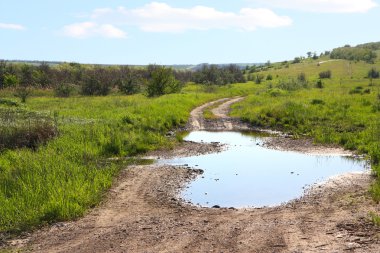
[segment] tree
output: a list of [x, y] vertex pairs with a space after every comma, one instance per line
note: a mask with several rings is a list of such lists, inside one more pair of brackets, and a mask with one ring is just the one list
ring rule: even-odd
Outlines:
[[17, 76], [13, 74], [8, 74], [8, 73], [4, 75], [3, 82], [3, 86], [4, 88], [11, 87], [15, 87], [19, 84], [19, 80]]
[[27, 98], [31, 93], [30, 87], [28, 86], [32, 86], [34, 82], [33, 81], [33, 69], [30, 65], [24, 64], [21, 68], [21, 76], [19, 84], [17, 88], [16, 89], [14, 96], [20, 98], [22, 103], [25, 103]]
[[293, 61], [292, 62], [293, 64], [300, 63], [301, 62], [301, 58], [299, 57], [295, 57]]
[[151, 74], [151, 78], [148, 83], [147, 90], [147, 96], [150, 97], [154, 97], [177, 92], [181, 90], [182, 86], [180, 82], [174, 77], [173, 70], [164, 66], [157, 66], [152, 70]]

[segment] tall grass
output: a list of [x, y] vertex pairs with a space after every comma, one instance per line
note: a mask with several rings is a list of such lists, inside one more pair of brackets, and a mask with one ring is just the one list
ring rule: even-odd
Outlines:
[[171, 129], [186, 123], [191, 109], [210, 100], [233, 95], [247, 94], [256, 88], [251, 85], [238, 85], [228, 88], [220, 88], [213, 94], [199, 92], [198, 86], [190, 85], [185, 88], [183, 94], [166, 95], [158, 98], [149, 99], [142, 95], [124, 96], [55, 98], [51, 96], [31, 97], [27, 102], [27, 111], [37, 111], [42, 115], [47, 115], [53, 119], [59, 130], [59, 136], [47, 142], [32, 149], [25, 147], [21, 148], [4, 150], [0, 155], [0, 232], [15, 232], [27, 230], [42, 224], [77, 218], [81, 216], [90, 208], [98, 204], [103, 194], [111, 185], [114, 177], [121, 168], [127, 166], [128, 162], [119, 164], [109, 157], [128, 157], [162, 147], [172, 148], [178, 139], [169, 139], [165, 137], [167, 132]]
[[58, 132], [54, 121], [51, 117], [19, 108], [0, 107], [0, 151], [7, 149], [12, 149], [26, 147], [36, 149], [38, 145], [46, 143], [50, 139], [56, 136]]

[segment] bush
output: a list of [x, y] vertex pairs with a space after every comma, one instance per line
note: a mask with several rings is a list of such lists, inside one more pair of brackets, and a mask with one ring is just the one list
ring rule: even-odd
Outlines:
[[305, 73], [301, 72], [303, 73], [301, 73], [297, 76], [297, 80], [300, 82], [307, 82]]
[[274, 89], [270, 89], [269, 88], [268, 93], [271, 97], [278, 97], [286, 94], [286, 91], [276, 88], [272, 88]]
[[313, 99], [311, 102], [312, 105], [324, 105], [325, 103], [323, 100], [319, 99]]
[[60, 97], [70, 97], [73, 93], [75, 90], [75, 86], [71, 84], [64, 83], [64, 84], [59, 85], [54, 89], [55, 96]]
[[125, 79], [120, 81], [118, 85], [119, 90], [123, 93], [127, 95], [131, 95], [139, 93], [141, 90], [141, 83], [144, 82], [142, 79], [135, 76], [130, 76]]
[[323, 87], [324, 89], [324, 85], [321, 79], [320, 79], [318, 80], [317, 80], [316, 84], [316, 88], [322, 89]]
[[149, 97], [153, 97], [160, 96], [166, 94], [175, 93], [180, 91], [182, 87], [181, 83], [177, 80], [175, 78], [173, 72], [173, 70], [164, 66], [157, 66], [153, 71], [151, 75], [151, 80], [149, 80], [147, 90], [147, 96]]
[[374, 78], [379, 78], [380, 74], [379, 75], [379, 71], [378, 71], [374, 68], [372, 68], [372, 69], [368, 71], [368, 78], [372, 78], [376, 79]]
[[327, 70], [327, 71], [320, 72], [319, 75], [320, 78], [323, 79], [331, 78], [332, 75], [331, 70]]
[[358, 86], [353, 89], [349, 91], [349, 94], [362, 94], [363, 92], [363, 87], [359, 86]]
[[26, 103], [26, 98], [30, 96], [31, 92], [30, 88], [23, 86], [21, 86], [17, 88], [15, 92], [14, 96], [20, 98], [22, 103]]
[[265, 77], [263, 77], [265, 76], [261, 74], [257, 74], [255, 78], [255, 82], [256, 84], [260, 84]]
[[18, 106], [20, 105], [16, 102], [8, 99], [4, 99], [0, 98], [0, 105], [11, 106]]
[[285, 81], [283, 80], [277, 85], [277, 89], [278, 88], [283, 90], [292, 91], [298, 90], [304, 88], [308, 88], [308, 86], [307, 82], [305, 82], [295, 81], [294, 79], [290, 79]]
[[108, 95], [110, 91], [110, 87], [105, 83], [99, 82], [101, 81], [92, 76], [91, 77], [87, 77], [83, 83], [82, 82], [81, 90], [81, 94], [83, 95], [94, 96], [92, 95], [104, 96]]

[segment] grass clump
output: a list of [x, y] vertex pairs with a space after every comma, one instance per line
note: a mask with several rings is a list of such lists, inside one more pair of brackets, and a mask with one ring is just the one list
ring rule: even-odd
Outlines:
[[35, 149], [40, 145], [57, 136], [58, 132], [57, 127], [53, 119], [44, 115], [22, 109], [4, 108], [0, 108], [0, 151], [7, 149], [13, 149], [25, 147]]

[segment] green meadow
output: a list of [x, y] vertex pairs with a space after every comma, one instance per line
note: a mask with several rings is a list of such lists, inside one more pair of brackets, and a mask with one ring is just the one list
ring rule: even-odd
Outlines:
[[[350, 150], [366, 155], [371, 163], [373, 171], [376, 175], [380, 175], [380, 79], [368, 79], [368, 72], [374, 68], [380, 70], [380, 61], [370, 64], [360, 61], [355, 62], [344, 60], [331, 60], [327, 58], [315, 60], [307, 59], [303, 63], [285, 65], [280, 63], [276, 64], [256, 74], [264, 76], [263, 81], [259, 85], [263, 88], [258, 92], [250, 95], [243, 101], [233, 106], [233, 115], [258, 127], [276, 129], [291, 133], [297, 138], [311, 137], [317, 143], [336, 144]], [[370, 189], [375, 200], [380, 201], [380, 179]], [[331, 71], [331, 77], [321, 79], [318, 73]], [[273, 77], [266, 80], [267, 75]]]
[[[380, 61], [371, 64], [360, 61], [334, 60], [321, 58], [316, 60], [306, 59], [297, 64], [285, 63], [275, 63], [258, 72], [250, 73], [254, 76], [262, 74], [263, 80], [259, 83], [252, 82], [211, 87], [187, 83], [180, 93], [148, 98], [141, 94], [125, 95], [114, 92], [107, 96], [81, 96], [77, 95], [65, 98], [54, 97], [52, 90], [34, 90], [25, 104], [19, 103], [13, 96], [11, 89], [5, 89], [1, 91], [2, 102], [0, 106], [1, 118], [0, 131], [10, 144], [14, 136], [25, 135], [29, 142], [21, 147], [2, 148], [0, 156], [0, 232], [11, 232], [15, 233], [59, 221], [74, 219], [82, 216], [91, 208], [98, 204], [120, 170], [131, 164], [136, 155], [160, 148], [175, 148], [181, 138], [167, 137], [169, 131], [185, 125], [192, 109], [206, 102], [225, 97], [239, 96], [248, 96], [245, 100], [233, 105], [232, 115], [250, 123], [255, 127], [276, 129], [291, 133], [297, 138], [311, 137], [317, 143], [333, 143], [367, 156], [375, 174], [380, 174], [380, 79], [368, 79], [368, 71], [372, 68], [380, 69]], [[380, 178], [369, 190], [376, 201], [380, 201]], [[30, 138], [31, 134], [40, 128], [51, 131], [49, 135], [37, 135], [36, 139]], [[331, 71], [331, 77], [320, 79], [319, 73]], [[206, 118], [212, 118], [211, 111], [206, 111]]]
[[[218, 88], [216, 93], [204, 93], [202, 87], [190, 85], [184, 88], [181, 94], [170, 94], [155, 98], [148, 98], [142, 95], [125, 96], [116, 94], [100, 97], [83, 97], [57, 98], [52, 96], [50, 92], [40, 93], [28, 99], [27, 104], [14, 107], [2, 105], [3, 110], [19, 112], [3, 116], [0, 130], [2, 134], [11, 128], [28, 133], [32, 130], [26, 122], [32, 121], [39, 122], [37, 115], [51, 119], [51, 124], [58, 129], [58, 134], [41, 145], [33, 149], [27, 148], [8, 149], [2, 150], [0, 158], [0, 231], [19, 232], [47, 223], [72, 219], [82, 216], [88, 209], [98, 204], [102, 196], [111, 185], [119, 170], [134, 161], [128, 158], [159, 148], [174, 148], [178, 138], [167, 138], [166, 134], [172, 129], [182, 126], [187, 122], [190, 110], [208, 101], [223, 97], [238, 95], [246, 95], [256, 88], [241, 83], [232, 88], [226, 87]], [[13, 122], [13, 127], [6, 123], [10, 120]], [[109, 159], [116, 157], [125, 159]], [[29, 115], [26, 121], [24, 115]]]

